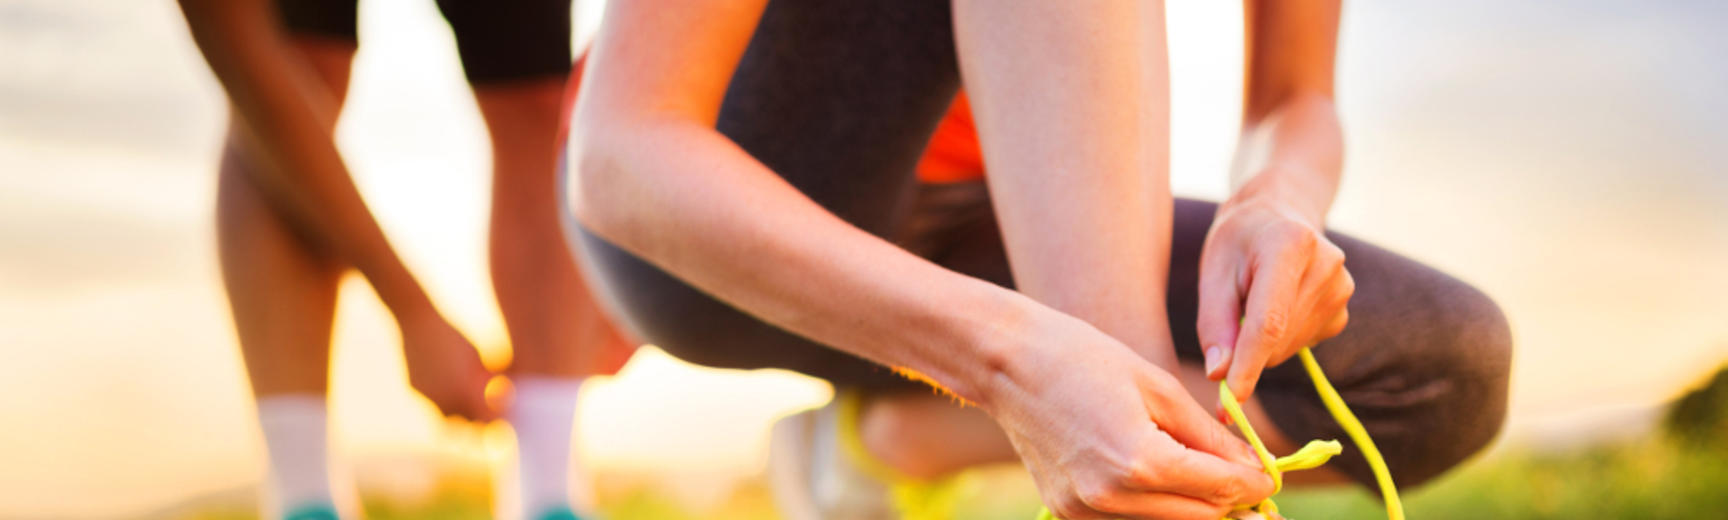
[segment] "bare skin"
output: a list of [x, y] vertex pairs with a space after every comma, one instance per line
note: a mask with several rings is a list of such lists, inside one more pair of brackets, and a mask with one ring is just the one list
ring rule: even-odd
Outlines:
[[[896, 440], [894, 423], [940, 423], [980, 448], [957, 451], [951, 467], [1018, 458], [1032, 473], [1046, 502], [1063, 518], [1218, 518], [1232, 507], [1267, 495], [1270, 484], [1237, 440], [1196, 403], [1197, 395], [1215, 402], [1198, 370], [1177, 369], [1167, 324], [1159, 321], [1169, 249], [1171, 204], [1167, 184], [1167, 93], [1161, 5], [955, 2], [955, 25], [962, 69], [978, 120], [998, 214], [1021, 295], [972, 280], [923, 261], [828, 214], [712, 129], [725, 86], [763, 8], [759, 2], [621, 2], [611, 8], [597, 47], [594, 73], [577, 112], [576, 144], [581, 167], [571, 192], [577, 217], [591, 231], [743, 310], [799, 334], [890, 366], [909, 367], [978, 405], [983, 414], [916, 400], [878, 402], [867, 414], [865, 432]], [[1246, 130], [1273, 127], [1268, 166], [1254, 169], [1238, 187], [1261, 184], [1291, 189], [1239, 190], [1219, 221], [1247, 229], [1296, 227], [1295, 216], [1323, 215], [1336, 182], [1337, 141], [1268, 114], [1293, 114], [1281, 102], [1311, 97], [1279, 95], [1266, 113], [1251, 109]], [[1299, 298], [1248, 298], [1259, 291], [1283, 295], [1298, 279], [1285, 268], [1236, 288], [1202, 280], [1202, 294], [1248, 297], [1247, 320], [1260, 333], [1298, 330], [1320, 338], [1337, 316], [1298, 312]], [[1232, 365], [1249, 380], [1291, 339], [1279, 334], [1245, 334]], [[1220, 240], [1235, 247], [1207, 253], [1212, 265], [1262, 255], [1317, 263], [1276, 240]], [[1294, 34], [1324, 36], [1325, 60], [1273, 69], [1330, 72], [1333, 21]], [[1283, 89], [1292, 84], [1254, 69], [1248, 90]], [[1259, 18], [1290, 12], [1252, 8], [1254, 28], [1291, 29], [1289, 24]], [[1336, 297], [1339, 276], [1320, 278], [1313, 293]], [[878, 451], [914, 472], [917, 464], [886, 449]], [[653, 47], [627, 44], [643, 34], [656, 39]], [[1256, 45], [1256, 60], [1283, 58]], [[961, 446], [961, 442], [918, 443], [913, 446]], [[947, 469], [934, 464], [919, 471], [933, 475]], [[1276, 431], [1273, 446], [1292, 447]]]
[[490, 274], [513, 347], [512, 374], [563, 377], [575, 377], [615, 372], [617, 353], [633, 347], [607, 319], [590, 296], [570, 249], [564, 246], [556, 164], [560, 143], [556, 142], [565, 81], [559, 80], [534, 80], [475, 88], [475, 94], [492, 140], [494, 177], [489, 242]]
[[[491, 377], [471, 344], [438, 313], [390, 248], [354, 188], [329, 138], [346, 89], [354, 44], [307, 38], [288, 39], [277, 33], [267, 3], [186, 1], [181, 4], [201, 48], [236, 104], [222, 166], [218, 206], [219, 234], [225, 279], [255, 395], [326, 393], [331, 322], [339, 277], [350, 267], [359, 268], [399, 320], [411, 384], [446, 414], [480, 422], [498, 417], [501, 411], [486, 400], [485, 387]], [[493, 141], [494, 197], [489, 248], [493, 279], [516, 356], [514, 373], [566, 377], [613, 372], [631, 346], [608, 324], [589, 296], [563, 243], [556, 187], [557, 136], [564, 77], [479, 86], [474, 91]]]
[[[1227, 376], [1247, 415], [1272, 451], [1287, 454], [1301, 447], [1276, 427], [1251, 393], [1260, 369], [1286, 361], [1296, 350], [1336, 335], [1349, 319], [1344, 305], [1354, 288], [1348, 272], [1342, 270], [1342, 253], [1320, 233], [1342, 174], [1342, 139], [1333, 99], [1334, 54], [1339, 6], [1335, 0], [1300, 2], [1247, 1], [1249, 52], [1243, 140], [1233, 177], [1234, 195], [1220, 210], [1203, 258], [1201, 338], [1206, 345], [1219, 345], [1218, 353], [1208, 352], [1208, 367], [1181, 365], [1176, 372], [1191, 395], [1201, 403], [1217, 403], [1216, 381]], [[978, 412], [961, 409], [942, 399], [921, 395], [874, 402], [863, 419], [866, 446], [891, 465], [915, 478], [936, 478], [974, 465], [1017, 461], [1016, 455]], [[1347, 483], [1348, 479], [1329, 467], [1288, 475], [1287, 485]], [[920, 420], [936, 424], [970, 424], [975, 427], [918, 428]], [[1258, 333], [1238, 336], [1237, 325], [1242, 316], [1251, 316], [1247, 329]], [[1271, 313], [1281, 325], [1269, 326]]]
[[[329, 345], [338, 284], [346, 265], [329, 252], [316, 248], [275, 210], [247, 170], [257, 167], [259, 154], [240, 134], [241, 121], [231, 121], [220, 169], [217, 202], [218, 249], [232, 313], [253, 391], [258, 398], [286, 394], [324, 394], [327, 389]], [[354, 46], [338, 43], [302, 40], [293, 43], [337, 105], [344, 100]]]

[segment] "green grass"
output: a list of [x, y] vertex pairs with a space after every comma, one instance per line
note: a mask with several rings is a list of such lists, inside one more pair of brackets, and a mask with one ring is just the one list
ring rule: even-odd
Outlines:
[[[1466, 468], [1406, 496], [1406, 511], [1411, 518], [1575, 519], [1580, 518], [1619, 518], [1664, 519], [1721, 518], [1728, 509], [1728, 458], [1721, 451], [1682, 449], [1668, 442], [1653, 439], [1588, 448], [1562, 454], [1514, 454]], [[1292, 491], [1279, 497], [1280, 510], [1294, 518], [1361, 519], [1386, 518], [1378, 500], [1362, 490]]]
[[[1653, 519], [1718, 518], [1728, 509], [1728, 450], [1683, 450], [1668, 442], [1654, 439], [1587, 448], [1560, 454], [1509, 454], [1469, 466], [1405, 496], [1410, 519], [1492, 518], [1496, 519], [1627, 518]], [[776, 518], [768, 492], [760, 483], [745, 484], [714, 507], [694, 511], [647, 484], [601, 493], [604, 518], [620, 520], [751, 520]], [[372, 520], [487, 518], [490, 496], [482, 478], [452, 478], [427, 502], [410, 504], [369, 497], [364, 505]], [[997, 471], [984, 476], [959, 520], [1029, 520], [1037, 509], [1036, 496], [1029, 482], [1015, 471]], [[1377, 500], [1366, 491], [1350, 488], [1285, 492], [1278, 499], [1281, 511], [1293, 518], [1350, 520], [1385, 518]], [[238, 520], [254, 518], [250, 510], [201, 511], [182, 518], [202, 520]]]

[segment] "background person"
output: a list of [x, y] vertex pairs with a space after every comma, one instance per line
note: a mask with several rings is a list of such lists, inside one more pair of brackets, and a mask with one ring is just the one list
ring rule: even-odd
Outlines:
[[[357, 47], [356, 0], [184, 0], [179, 2], [198, 46], [230, 97], [233, 109], [221, 170], [217, 214], [221, 265], [270, 457], [270, 494], [279, 506], [270, 515], [335, 516], [325, 442], [325, 405], [331, 324], [339, 278], [348, 268], [356, 269], [370, 282], [399, 323], [411, 384], [445, 414], [479, 422], [498, 418], [484, 391], [491, 376], [471, 343], [444, 318], [394, 252], [354, 186], [331, 138]], [[515, 395], [509, 414], [519, 449], [519, 503], [528, 518], [573, 517], [571, 489], [588, 485], [579, 472], [571, 483], [570, 443], [577, 392], [584, 375], [602, 371], [599, 349], [622, 343], [595, 310], [561, 236], [555, 185], [560, 103], [571, 64], [569, 0], [530, 0], [496, 4], [459, 0], [437, 2], [455, 33], [459, 55], [491, 137], [494, 176], [489, 250], [492, 279], [513, 347]]]

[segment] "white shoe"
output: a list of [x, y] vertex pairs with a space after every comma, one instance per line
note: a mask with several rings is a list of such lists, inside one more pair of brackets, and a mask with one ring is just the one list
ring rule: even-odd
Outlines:
[[853, 464], [842, 448], [842, 421], [853, 427], [851, 437], [856, 438], [855, 422], [858, 398], [851, 395], [837, 395], [835, 399], [823, 407], [793, 414], [778, 421], [772, 429], [769, 463], [769, 479], [776, 505], [786, 520], [889, 520], [897, 518], [889, 485], [883, 480], [871, 476], [868, 471]]
[[770, 451], [769, 478], [776, 504], [786, 520], [951, 520], [958, 502], [971, 483], [964, 472], [931, 481], [916, 480], [902, 475], [879, 461], [864, 448], [858, 426], [862, 400], [857, 394], [841, 393], [830, 404], [783, 418], [773, 428]]

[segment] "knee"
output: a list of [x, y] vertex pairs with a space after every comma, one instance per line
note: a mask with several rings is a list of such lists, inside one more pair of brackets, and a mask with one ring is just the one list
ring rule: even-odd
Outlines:
[[1423, 350], [1422, 362], [1430, 368], [1418, 368], [1431, 374], [1425, 388], [1441, 390], [1418, 413], [1426, 417], [1418, 421], [1427, 423], [1401, 454], [1405, 469], [1397, 475], [1400, 485], [1415, 486], [1431, 480], [1485, 448], [1501, 431], [1507, 410], [1512, 351], [1512, 337], [1508, 323], [1500, 308], [1487, 295], [1459, 281], [1436, 290], [1430, 332], [1433, 343]]

